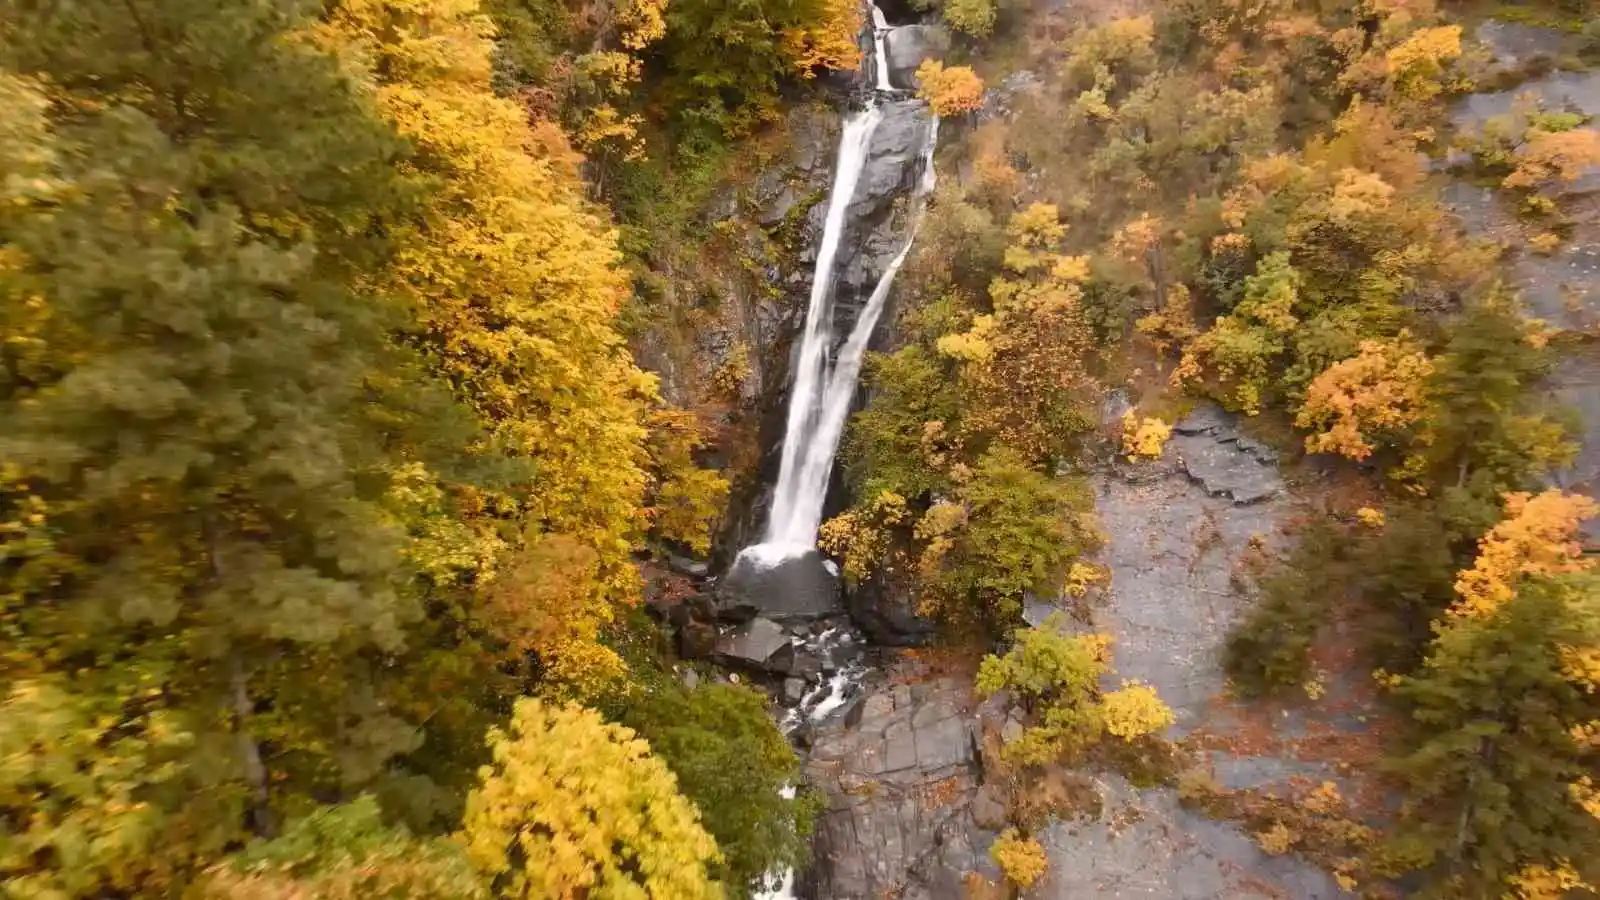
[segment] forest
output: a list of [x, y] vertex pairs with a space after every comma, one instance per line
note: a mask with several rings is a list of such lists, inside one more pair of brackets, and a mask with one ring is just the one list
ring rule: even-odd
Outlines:
[[[845, 105], [871, 54], [869, 7], [839, 0], [0, 0], [0, 893], [9, 898], [755, 898], [812, 861], [812, 832], [829, 808], [756, 679], [690, 667], [654, 609], [650, 568], [673, 556], [719, 560], [737, 510], [762, 477], [753, 339], [711, 362], [695, 354], [729, 269], [762, 286], [715, 198], [771, 161], [800, 109]], [[1518, 294], [1511, 255], [1465, 232], [1439, 194], [1445, 169], [1514, 210], [1512, 244], [1554, 258], [1590, 233], [1600, 132], [1586, 113], [1527, 99], [1470, 134], [1450, 119], [1458, 99], [1548, 73], [1600, 67], [1600, 16], [1587, 0], [1510, 4], [1457, 0], [914, 0], [904, 13], [946, 30], [948, 49], [916, 66], [917, 94], [942, 121], [938, 183], [839, 453], [843, 494], [817, 540], [851, 592], [887, 582], [908, 594], [932, 636], [917, 652], [960, 657], [975, 697], [1011, 701], [1026, 724], [987, 773], [1025, 796], [1060, 770], [1108, 770], [1172, 787], [1204, 815], [1240, 823], [1267, 853], [1305, 856], [1353, 896], [1539, 900], [1600, 894], [1600, 574], [1590, 550], [1600, 505], [1569, 478], [1586, 423], [1548, 388], [1562, 359], [1593, 354], [1595, 331], [1534, 316]], [[1156, 467], [1185, 417], [1203, 404], [1235, 415], [1307, 485], [1305, 511], [1236, 577], [1248, 605], [1218, 650], [1230, 697], [1265, 705], [1314, 703], [1331, 677], [1318, 654], [1331, 633], [1354, 637], [1347, 664], [1368, 687], [1382, 753], [1355, 767], [1383, 787], [1384, 809], [1355, 811], [1326, 782], [1311, 799], [1269, 808], [1207, 780], [1162, 693], [1120, 662], [1091, 609], [1115, 588], [1093, 475]], [[1014, 806], [986, 854], [1003, 878], [968, 877], [968, 897], [1054, 897], [1039, 811]], [[1483, 21], [1511, 21], [1563, 34], [1563, 57], [1501, 66], [1471, 36]], [[811, 199], [761, 230], [763, 251], [798, 258]], [[1062, 598], [1051, 627], [1020, 627], [1038, 596]]]

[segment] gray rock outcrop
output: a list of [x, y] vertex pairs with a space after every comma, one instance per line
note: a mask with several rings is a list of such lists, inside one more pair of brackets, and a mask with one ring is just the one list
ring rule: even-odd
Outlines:
[[949, 50], [951, 43], [950, 34], [942, 24], [916, 24], [897, 27], [889, 31], [884, 42], [891, 82], [896, 88], [912, 90], [917, 88], [916, 70], [927, 58], [940, 58]]
[[1272, 449], [1240, 432], [1237, 417], [1212, 404], [1203, 404], [1174, 427], [1170, 445], [1184, 471], [1214, 496], [1225, 497], [1240, 505], [1253, 504], [1277, 495], [1284, 487], [1277, 466], [1277, 455]]
[[979, 790], [975, 729], [968, 684], [957, 679], [941, 679], [926, 683], [876, 686], [842, 722], [817, 729], [806, 765], [807, 776], [826, 791], [827, 807], [820, 817], [814, 843], [815, 865], [802, 885], [802, 896], [840, 900], [874, 900], [887, 895], [909, 900], [964, 899], [966, 874], [975, 870], [999, 877], [986, 852], [994, 836], [974, 821], [972, 803]]

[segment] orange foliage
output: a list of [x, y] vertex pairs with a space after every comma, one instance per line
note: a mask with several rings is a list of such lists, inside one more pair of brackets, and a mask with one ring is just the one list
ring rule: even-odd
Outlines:
[[1556, 179], [1567, 182], [1576, 181], [1590, 169], [1600, 165], [1600, 133], [1591, 129], [1578, 129], [1555, 133], [1536, 131], [1531, 134], [1522, 154], [1518, 156], [1516, 169], [1504, 179], [1503, 185], [1508, 188], [1534, 189], [1547, 182]]
[[824, 15], [811, 26], [787, 29], [782, 36], [782, 53], [802, 78], [812, 78], [818, 69], [826, 69], [854, 71], [860, 69], [861, 57], [857, 39], [862, 27], [863, 14], [861, 4], [848, 0], [824, 0]]
[[918, 96], [927, 101], [935, 114], [942, 117], [979, 110], [983, 104], [984, 82], [970, 67], [960, 66], [946, 68], [941, 62], [929, 59], [923, 62], [915, 73], [919, 86]]
[[1369, 340], [1361, 342], [1359, 356], [1332, 365], [1313, 380], [1295, 423], [1300, 427], [1320, 430], [1305, 439], [1308, 453], [1334, 452], [1355, 460], [1365, 459], [1375, 450], [1371, 440], [1376, 433], [1402, 428], [1418, 420], [1425, 406], [1425, 383], [1434, 367], [1423, 351], [1410, 345], [1409, 336], [1404, 332], [1394, 341]]
[[1461, 598], [1450, 611], [1454, 616], [1487, 617], [1513, 597], [1518, 580], [1526, 576], [1556, 575], [1587, 570], [1593, 564], [1581, 557], [1582, 548], [1575, 536], [1581, 522], [1600, 513], [1600, 505], [1590, 498], [1549, 490], [1535, 496], [1525, 493], [1510, 493], [1505, 496], [1505, 518], [1479, 541], [1479, 554], [1472, 569], [1461, 571], [1454, 587]]

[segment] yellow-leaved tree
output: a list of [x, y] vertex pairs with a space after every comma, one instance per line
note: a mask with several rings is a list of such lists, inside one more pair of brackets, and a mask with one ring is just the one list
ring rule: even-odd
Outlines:
[[972, 68], [964, 66], [945, 67], [942, 62], [930, 59], [923, 62], [915, 73], [919, 85], [918, 96], [927, 101], [935, 114], [940, 117], [975, 111], [983, 106], [984, 83]]
[[[345, 56], [367, 82], [376, 105], [416, 148], [409, 161], [432, 194], [400, 236], [403, 249], [382, 287], [410, 298], [418, 319], [409, 340], [425, 349], [439, 372], [489, 429], [483, 452], [531, 463], [532, 477], [480, 502], [479, 530], [519, 535], [508, 549], [519, 561], [504, 577], [541, 578], [526, 565], [534, 559], [560, 559], [562, 615], [520, 635], [541, 637], [536, 647], [555, 681], [591, 683], [620, 671], [621, 662], [595, 639], [617, 605], [637, 594], [637, 577], [628, 557], [639, 536], [648, 477], [643, 419], [655, 396], [655, 380], [635, 367], [614, 324], [630, 286], [620, 267], [614, 232], [588, 207], [562, 161], [537, 158], [523, 110], [490, 90], [492, 28], [472, 0], [348, 0], [331, 7], [317, 38]], [[559, 554], [540, 549], [557, 535], [562, 544]], [[476, 582], [493, 584], [487, 571]]]
[[480, 770], [480, 785], [468, 796], [462, 831], [470, 859], [492, 882], [496, 896], [532, 900], [574, 900], [578, 898], [672, 898], [676, 900], [720, 900], [724, 891], [709, 875], [707, 867], [719, 857], [715, 842], [701, 825], [696, 807], [680, 794], [673, 774], [629, 728], [604, 722], [597, 712], [576, 705], [550, 706], [534, 698], [518, 701], [509, 731], [491, 730], [489, 739], [494, 761]]
[[1334, 452], [1356, 460], [1368, 458], [1375, 449], [1374, 441], [1416, 422], [1426, 409], [1426, 383], [1434, 367], [1423, 350], [1404, 331], [1394, 340], [1362, 340], [1358, 355], [1331, 366], [1312, 380], [1295, 424], [1318, 432], [1306, 438], [1306, 450], [1311, 453]]

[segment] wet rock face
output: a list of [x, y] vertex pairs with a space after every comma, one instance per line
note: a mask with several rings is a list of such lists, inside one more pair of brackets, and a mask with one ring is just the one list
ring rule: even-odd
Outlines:
[[1283, 485], [1277, 466], [1277, 455], [1272, 449], [1240, 432], [1237, 417], [1212, 404], [1204, 404], [1175, 426], [1171, 445], [1183, 470], [1213, 496], [1227, 498], [1240, 505], [1248, 505], [1271, 498], [1281, 492]]
[[909, 900], [960, 900], [965, 897], [964, 878], [971, 870], [998, 876], [986, 853], [994, 835], [974, 821], [973, 800], [978, 794], [977, 718], [971, 710], [970, 686], [958, 679], [938, 679], [924, 684], [876, 685], [843, 720], [817, 729], [806, 765], [807, 777], [826, 791], [827, 807], [819, 820], [813, 848], [815, 864], [802, 883], [802, 896], [825, 900], [876, 900], [887, 895]]
[[1118, 775], [1097, 776], [1100, 814], [1086, 822], [1053, 822], [1039, 837], [1050, 860], [1049, 871], [1030, 896], [1045, 898], [1161, 898], [1165, 900], [1214, 900], [1218, 898], [1324, 900], [1348, 897], [1328, 875], [1291, 856], [1268, 856], [1246, 835], [1233, 826], [1206, 818], [1180, 806], [1175, 789], [1137, 789]]
[[949, 32], [941, 25], [919, 25], [898, 26], [889, 32], [885, 41], [885, 49], [892, 83], [896, 88], [913, 89], [918, 87], [914, 73], [924, 60], [931, 58], [940, 58], [949, 50], [951, 41]]
[[1107, 541], [1099, 560], [1112, 570], [1106, 602], [1095, 609], [1095, 630], [1114, 635], [1113, 664], [1120, 677], [1139, 678], [1153, 685], [1178, 716], [1178, 733], [1193, 728], [1225, 684], [1216, 658], [1231, 626], [1250, 604], [1231, 584], [1234, 565], [1256, 535], [1272, 539], [1288, 509], [1277, 468], [1263, 461], [1271, 453], [1238, 433], [1232, 416], [1208, 404], [1177, 425], [1163, 460], [1097, 478], [1096, 506]]
[[906, 585], [895, 583], [878, 572], [865, 582], [848, 590], [846, 594], [848, 610], [852, 619], [874, 643], [884, 646], [896, 647], [921, 645], [932, 637], [935, 627], [932, 621], [917, 614], [914, 596]]

